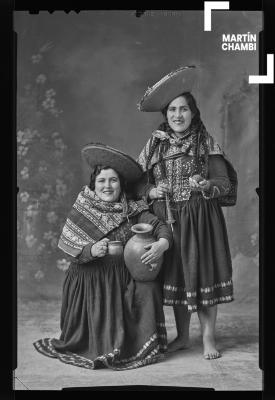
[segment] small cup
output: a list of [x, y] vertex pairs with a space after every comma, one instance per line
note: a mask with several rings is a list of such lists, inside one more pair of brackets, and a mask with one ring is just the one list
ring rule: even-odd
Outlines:
[[109, 241], [108, 244], [108, 254], [111, 255], [115, 256], [122, 255], [123, 253], [123, 249], [122, 242], [120, 241]]

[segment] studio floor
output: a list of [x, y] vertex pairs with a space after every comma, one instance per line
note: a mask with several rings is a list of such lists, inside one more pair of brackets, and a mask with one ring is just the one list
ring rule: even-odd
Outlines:
[[[14, 378], [14, 390], [58, 390], [73, 387], [146, 385], [153, 386], [194, 387], [207, 389], [212, 388], [218, 391], [262, 391], [262, 372], [259, 367], [259, 329], [258, 304], [254, 302], [224, 304], [219, 306], [218, 311], [216, 336], [218, 347], [222, 354], [221, 358], [209, 361], [203, 359], [199, 323], [196, 313], [192, 315], [190, 331], [191, 339], [191, 345], [190, 349], [168, 354], [164, 361], [141, 368], [124, 371], [114, 371], [106, 369], [90, 370], [64, 364], [57, 360], [43, 356], [35, 350], [32, 343], [39, 338], [48, 337], [59, 337], [59, 324], [60, 302], [43, 300], [31, 301], [18, 300], [18, 340], [17, 367]], [[166, 324], [169, 342], [176, 336], [176, 332], [172, 308], [165, 307]]]

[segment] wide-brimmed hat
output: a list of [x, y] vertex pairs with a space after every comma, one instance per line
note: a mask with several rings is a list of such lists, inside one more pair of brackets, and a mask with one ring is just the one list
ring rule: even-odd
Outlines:
[[112, 168], [118, 172], [127, 182], [134, 182], [138, 180], [141, 176], [143, 172], [141, 166], [131, 157], [123, 152], [101, 143], [91, 143], [84, 146], [81, 151], [83, 159], [84, 159], [92, 169], [98, 165], [103, 165], [108, 166]]
[[138, 105], [140, 111], [152, 112], [161, 111], [166, 106], [174, 99], [183, 93], [187, 92], [191, 92], [194, 86], [196, 79], [197, 72], [195, 66], [185, 66], [173, 71], [166, 75], [160, 80], [150, 88], [148, 88]]

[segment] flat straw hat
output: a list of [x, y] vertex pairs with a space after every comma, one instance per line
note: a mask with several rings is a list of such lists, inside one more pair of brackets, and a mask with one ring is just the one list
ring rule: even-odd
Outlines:
[[138, 105], [139, 111], [153, 112], [160, 111], [166, 106], [174, 99], [183, 93], [192, 91], [194, 84], [196, 80], [197, 71], [195, 66], [185, 66], [187, 67], [182, 67], [166, 75], [160, 80], [150, 88], [148, 88]]
[[99, 143], [91, 143], [84, 146], [81, 151], [83, 159], [84, 159], [92, 169], [98, 165], [104, 165], [114, 169], [128, 182], [134, 182], [138, 180], [141, 176], [143, 172], [141, 167], [133, 158], [126, 154], [118, 150], [103, 144]]

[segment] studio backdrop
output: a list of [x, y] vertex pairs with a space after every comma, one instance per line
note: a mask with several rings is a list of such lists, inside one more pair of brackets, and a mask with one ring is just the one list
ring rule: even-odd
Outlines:
[[69, 264], [63, 253], [56, 246], [67, 215], [81, 187], [88, 183], [89, 171], [82, 160], [80, 152], [82, 146], [90, 142], [100, 142], [121, 150], [136, 158], [151, 133], [162, 120], [162, 113], [141, 113], [136, 106], [146, 89], [166, 74], [182, 66], [195, 65], [199, 68], [199, 77], [195, 92], [202, 119], [209, 133], [215, 137], [237, 170], [239, 180], [237, 206], [224, 208], [234, 269], [233, 275], [236, 301], [258, 301], [259, 236], [259, 200], [257, 195], [259, 162], [259, 98], [258, 85], [248, 83], [248, 75], [258, 75], [259, 39], [262, 23], [261, 12], [221, 11], [212, 12], [212, 31], [204, 31], [203, 11], [149, 11], [137, 19], [134, 11], [94, 11], [66, 14], [62, 12], [31, 14], [27, 12], [15, 12], [15, 29], [17, 36], [17, 165], [18, 180], [17, 243], [18, 294], [20, 298], [60, 298], [64, 274]]

